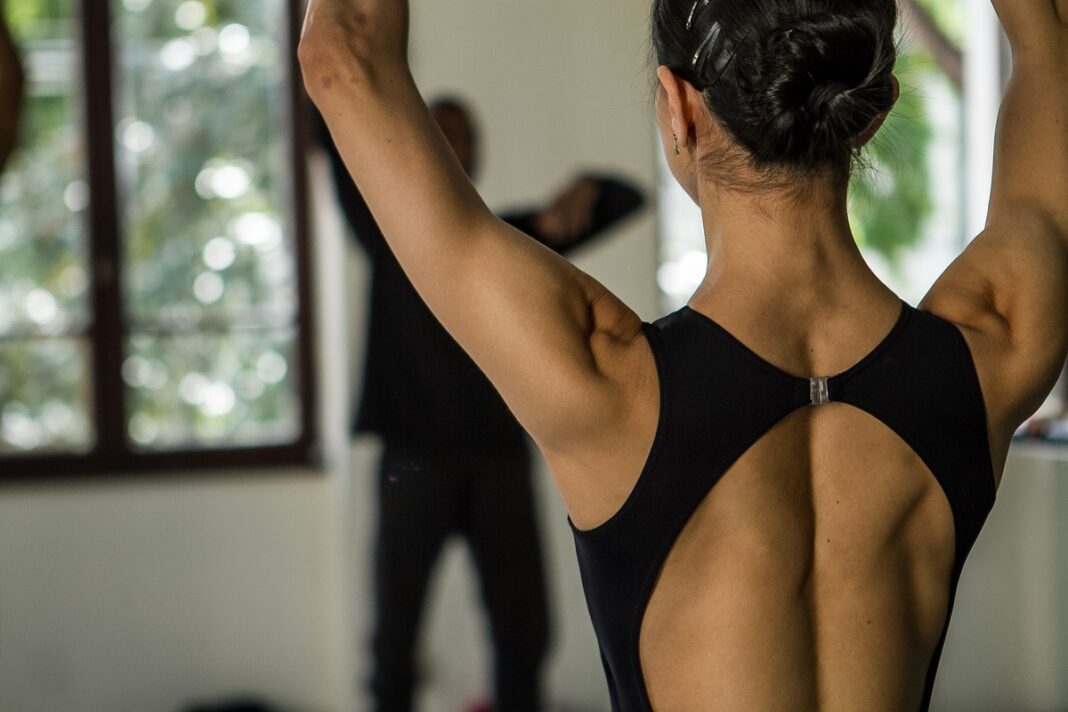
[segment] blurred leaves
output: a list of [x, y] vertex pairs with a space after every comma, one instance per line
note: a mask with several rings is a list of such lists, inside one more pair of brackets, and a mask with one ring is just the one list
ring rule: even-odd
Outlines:
[[84, 211], [88, 204], [88, 188], [84, 180], [84, 142], [81, 130], [80, 62], [74, 41], [76, 8], [71, 0], [7, 0], [5, 8], [29, 77], [18, 148], [0, 181], [0, 452], [61, 449], [79, 451], [91, 447], [94, 438], [90, 418], [90, 365], [87, 340], [81, 337], [89, 324], [89, 286]]
[[[249, 445], [293, 441], [301, 429], [297, 353], [297, 295], [294, 248], [289, 230], [290, 158], [284, 0], [112, 0], [115, 168], [118, 178], [126, 359], [122, 365], [127, 394], [100, 394], [100, 398], [126, 398], [131, 446], [148, 449]], [[80, 40], [77, 0], [7, 0], [5, 8], [30, 78], [20, 146], [0, 184], [0, 453], [55, 448], [84, 449], [91, 444], [90, 348], [86, 334], [92, 323], [85, 213], [93, 195], [84, 177], [86, 145], [82, 115]]]
[[855, 233], [861, 245], [883, 255], [893, 265], [900, 252], [919, 243], [923, 238], [923, 224], [932, 211], [930, 168], [928, 164], [928, 155], [932, 132], [922, 94], [913, 88], [922, 80], [916, 75], [934, 70], [934, 62], [910, 55], [904, 55], [899, 59], [897, 72], [902, 86], [901, 96], [883, 126], [866, 149], [864, 157], [868, 164], [854, 174], [850, 195], [852, 211], [861, 218], [853, 221]]

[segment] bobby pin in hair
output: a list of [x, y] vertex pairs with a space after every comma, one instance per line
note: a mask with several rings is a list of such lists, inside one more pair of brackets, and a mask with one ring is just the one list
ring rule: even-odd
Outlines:
[[688, 17], [685, 29], [690, 30], [699, 7], [703, 10], [708, 5], [711, 0], [695, 0]]
[[699, 46], [692, 59], [691, 68], [696, 69], [702, 53], [717, 41], [721, 32], [721, 25], [717, 22], [713, 22], [710, 30], [703, 41]]

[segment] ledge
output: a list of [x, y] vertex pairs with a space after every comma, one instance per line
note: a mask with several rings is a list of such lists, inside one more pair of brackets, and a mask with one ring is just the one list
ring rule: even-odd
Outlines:
[[1009, 453], [1009, 458], [1023, 458], [1048, 462], [1063, 462], [1068, 463], [1068, 442], [1062, 441], [1020, 439], [1013, 441]]

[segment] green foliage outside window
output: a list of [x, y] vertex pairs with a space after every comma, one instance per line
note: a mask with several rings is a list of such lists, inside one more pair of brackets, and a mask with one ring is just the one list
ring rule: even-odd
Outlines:
[[[296, 440], [300, 430], [296, 271], [291, 218], [287, 0], [113, 0], [111, 7], [115, 168], [117, 179], [124, 362], [120, 364], [125, 387], [124, 397], [130, 447], [144, 450], [286, 443]], [[6, 0], [2, 5], [28, 73], [27, 95], [18, 149], [0, 182], [0, 453], [85, 450], [92, 447], [92, 312], [87, 215], [93, 192], [85, 177], [86, 135], [78, 0]]]
[[89, 349], [84, 335], [89, 323], [89, 285], [84, 215], [89, 191], [84, 179], [84, 140], [80, 127], [82, 114], [75, 40], [77, 12], [72, 0], [7, 0], [4, 6], [29, 79], [21, 123], [19, 147], [0, 180], [0, 452], [58, 449], [79, 451], [91, 447], [93, 436], [90, 416]]
[[[928, 157], [933, 136], [922, 86], [940, 72], [930, 51], [913, 40], [907, 44], [899, 57], [895, 72], [901, 82], [902, 94], [895, 108], [866, 151], [871, 170], [858, 171], [851, 187], [851, 206], [858, 219], [854, 220], [855, 235], [862, 246], [882, 255], [892, 267], [897, 267], [897, 259], [903, 250], [915, 246], [924, 236], [923, 227], [932, 210], [931, 194], [932, 178]], [[943, 33], [959, 47], [963, 23], [963, 8], [960, 0], [922, 0], [919, 4], [930, 13]], [[961, 97], [958, 91], [954, 97], [960, 102]]]

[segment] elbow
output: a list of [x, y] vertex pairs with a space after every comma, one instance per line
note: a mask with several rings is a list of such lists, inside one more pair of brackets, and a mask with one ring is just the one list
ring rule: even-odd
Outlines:
[[323, 97], [341, 81], [344, 64], [340, 48], [334, 42], [327, 42], [317, 38], [302, 38], [298, 47], [297, 56], [305, 88], [310, 97], [318, 105]]
[[370, 84], [369, 64], [359, 59], [360, 52], [348, 42], [339, 39], [323, 38], [316, 35], [302, 38], [298, 46], [297, 56], [303, 79], [305, 90], [316, 105], [322, 107], [323, 102], [342, 90], [349, 92]]
[[305, 79], [330, 71], [338, 62], [340, 55], [336, 43], [327, 41], [318, 36], [306, 35], [300, 39], [297, 50], [297, 59]]

